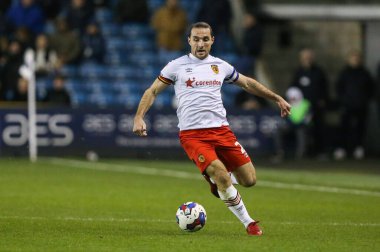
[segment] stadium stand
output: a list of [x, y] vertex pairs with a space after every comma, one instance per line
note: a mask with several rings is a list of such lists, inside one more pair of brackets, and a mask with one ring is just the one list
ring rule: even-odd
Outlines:
[[[72, 98], [72, 107], [82, 107], [95, 106], [100, 108], [111, 107], [122, 107], [133, 108], [138, 105], [139, 100], [144, 91], [154, 80], [159, 74], [162, 67], [158, 62], [157, 50], [154, 37], [155, 33], [148, 23], [121, 23], [116, 21], [113, 12], [112, 6], [117, 1], [111, 1], [109, 6], [96, 7], [92, 18], [90, 22], [96, 22], [100, 28], [100, 32], [104, 38], [106, 50], [103, 64], [90, 61], [83, 61], [74, 65], [64, 65], [55, 71], [65, 76], [65, 85]], [[182, 7], [187, 10], [189, 23], [194, 22], [199, 9], [201, 5], [202, 0], [179, 0]], [[38, 78], [36, 83], [37, 89], [37, 99], [42, 102], [48, 90], [52, 85], [53, 76], [49, 76]], [[158, 97], [154, 106], [157, 108], [172, 107], [173, 90], [170, 88]], [[150, 15], [158, 8], [164, 4], [166, 0], [147, 0]], [[225, 47], [229, 49], [221, 57], [226, 56], [226, 60], [231, 60], [232, 65], [236, 59], [236, 55], [233, 54], [234, 50], [233, 46], [230, 44]], [[53, 28], [51, 22], [45, 24], [45, 31], [47, 35], [51, 34]]]

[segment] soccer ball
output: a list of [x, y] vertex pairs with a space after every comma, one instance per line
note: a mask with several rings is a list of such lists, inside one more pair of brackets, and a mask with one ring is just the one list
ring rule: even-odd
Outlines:
[[177, 223], [180, 229], [184, 231], [193, 232], [197, 231], [203, 228], [206, 222], [207, 218], [206, 212], [203, 206], [195, 202], [187, 202], [179, 206], [179, 207], [176, 213], [176, 217]]

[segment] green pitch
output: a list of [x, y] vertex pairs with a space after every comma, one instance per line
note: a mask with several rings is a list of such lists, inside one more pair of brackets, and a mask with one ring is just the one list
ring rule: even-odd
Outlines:
[[[275, 168], [258, 164], [258, 184], [252, 188], [238, 188], [248, 209], [254, 218], [259, 220], [264, 233], [263, 237], [248, 237], [243, 227], [221, 201], [210, 194], [208, 184], [202, 179], [194, 165], [189, 161], [180, 162], [119, 160], [103, 160], [93, 163], [81, 160], [45, 158], [32, 165], [26, 160], [0, 159], [0, 251], [214, 251], [380, 251], [380, 173], [377, 169], [364, 171], [361, 162], [347, 162], [347, 169], [332, 165], [327, 169], [318, 170], [318, 166], [310, 168], [312, 162], [301, 165], [296, 169], [292, 164]], [[197, 233], [186, 233], [178, 229], [175, 220], [175, 213], [179, 205], [187, 201], [197, 201], [206, 208], [208, 219], [205, 228]]]

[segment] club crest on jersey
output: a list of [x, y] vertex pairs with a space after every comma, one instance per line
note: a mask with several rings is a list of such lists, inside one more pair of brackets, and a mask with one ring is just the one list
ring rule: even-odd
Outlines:
[[219, 71], [218, 65], [211, 65], [211, 68], [216, 75], [217, 73], [218, 75]]

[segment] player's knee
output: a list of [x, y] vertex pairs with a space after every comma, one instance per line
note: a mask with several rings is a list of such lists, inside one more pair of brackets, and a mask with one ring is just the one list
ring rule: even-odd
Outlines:
[[206, 170], [208, 174], [216, 183], [219, 186], [225, 187], [230, 185], [231, 183], [231, 179], [227, 171], [220, 162], [221, 161], [216, 161], [212, 162], [207, 170]]
[[255, 185], [256, 183], [256, 177], [254, 176], [250, 176], [252, 177], [247, 178], [243, 181], [242, 181], [241, 185], [245, 187], [251, 187]]

